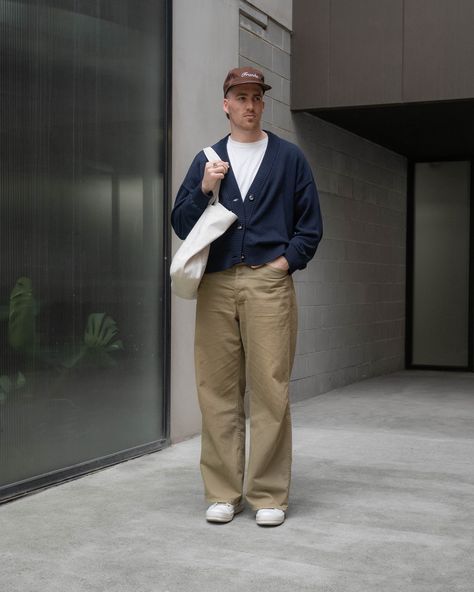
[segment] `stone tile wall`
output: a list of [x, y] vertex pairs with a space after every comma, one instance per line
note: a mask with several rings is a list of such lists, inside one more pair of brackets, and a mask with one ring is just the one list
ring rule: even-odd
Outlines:
[[324, 223], [324, 236], [315, 258], [305, 270], [294, 274], [299, 304], [299, 331], [297, 352], [291, 387], [293, 400], [307, 398], [364, 378], [398, 370], [404, 366], [406, 201], [406, 161], [403, 157], [306, 113], [290, 113], [291, 32], [254, 7], [242, 1], [240, 5], [240, 66], [252, 65], [261, 69], [272, 88], [266, 95], [264, 127], [297, 144], [303, 149], [312, 167], [319, 190]]

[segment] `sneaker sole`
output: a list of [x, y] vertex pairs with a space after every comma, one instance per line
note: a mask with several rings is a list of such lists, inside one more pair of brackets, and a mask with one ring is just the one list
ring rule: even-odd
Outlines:
[[284, 523], [285, 520], [264, 520], [260, 519], [256, 521], [257, 525], [262, 526], [278, 526]]

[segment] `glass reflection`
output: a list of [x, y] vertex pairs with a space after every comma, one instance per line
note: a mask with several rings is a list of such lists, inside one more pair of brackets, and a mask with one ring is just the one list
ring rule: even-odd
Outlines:
[[37, 1], [0, 1], [1, 86], [0, 189], [0, 487], [160, 439], [162, 435], [162, 287], [161, 283], [163, 210], [164, 3], [151, 0]]

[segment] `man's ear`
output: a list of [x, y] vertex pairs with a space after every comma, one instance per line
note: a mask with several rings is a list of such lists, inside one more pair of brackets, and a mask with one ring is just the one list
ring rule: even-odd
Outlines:
[[228, 114], [228, 99], [226, 98], [224, 98], [223, 103], [223, 109], [226, 114]]

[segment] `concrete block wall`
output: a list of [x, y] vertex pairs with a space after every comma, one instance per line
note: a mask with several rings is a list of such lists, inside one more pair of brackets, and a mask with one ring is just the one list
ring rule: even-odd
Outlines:
[[[291, 387], [293, 400], [310, 397], [365, 377], [403, 368], [404, 344], [405, 228], [406, 164], [403, 158], [332, 125], [306, 114], [292, 114], [290, 110], [291, 42], [291, 0], [252, 0], [251, 4], [241, 0], [173, 0], [173, 190], [175, 194], [193, 156], [202, 147], [227, 133], [228, 123], [222, 111], [222, 80], [227, 70], [234, 65], [254, 64], [261, 67], [273, 87], [267, 95], [264, 122], [266, 128], [300, 145], [311, 163], [319, 188], [326, 232], [317, 254], [306, 270], [294, 274], [300, 308], [298, 348]], [[194, 303], [173, 298], [171, 338], [171, 439], [176, 442], [199, 432], [201, 423], [194, 380], [193, 351]], [[196, 97], [206, 98], [196, 108]], [[173, 251], [180, 242], [173, 237]]]
[[239, 29], [239, 61], [241, 66], [252, 65], [261, 69], [272, 88], [266, 95], [263, 127], [297, 144], [303, 149], [312, 167], [319, 189], [324, 222], [324, 237], [317, 254], [306, 270], [293, 274], [299, 305], [299, 326], [298, 345], [291, 387], [293, 400], [304, 399], [364, 378], [402, 369], [404, 364], [406, 198], [407, 164], [403, 157], [310, 115], [290, 112], [291, 50], [291, 31], [258, 8], [258, 2], [240, 2]]

